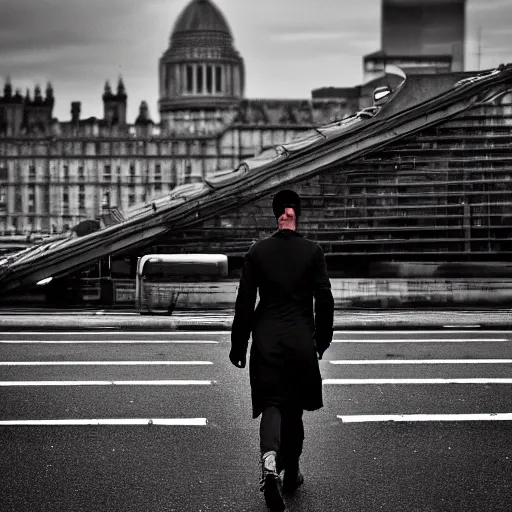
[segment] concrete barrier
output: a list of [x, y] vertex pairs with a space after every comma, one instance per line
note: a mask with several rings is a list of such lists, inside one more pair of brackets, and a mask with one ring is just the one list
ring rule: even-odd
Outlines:
[[[373, 307], [386, 308], [422, 305], [447, 307], [456, 306], [483, 305], [507, 307], [512, 306], [512, 279], [494, 278], [469, 279], [465, 278], [448, 279], [430, 278], [406, 278], [402, 279], [331, 279], [332, 290], [337, 308], [353, 307]], [[225, 281], [223, 282], [178, 283], [151, 284], [147, 291], [151, 297], [151, 307], [163, 311], [167, 309], [171, 300], [176, 300], [175, 309], [189, 309], [234, 308], [239, 281]], [[116, 305], [135, 304], [135, 286], [124, 282], [115, 286]]]

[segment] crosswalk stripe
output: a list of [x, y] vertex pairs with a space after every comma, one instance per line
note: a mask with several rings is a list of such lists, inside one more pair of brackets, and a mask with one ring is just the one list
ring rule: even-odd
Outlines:
[[473, 333], [477, 335], [486, 334], [512, 334], [512, 329], [494, 329], [490, 330], [478, 329], [474, 330], [465, 328], [467, 329], [430, 329], [418, 330], [412, 329], [390, 330], [386, 329], [374, 330], [361, 329], [357, 330], [334, 329], [334, 333], [344, 334], [348, 335], [375, 334], [382, 335], [383, 333], [390, 334], [402, 334], [406, 335], [417, 334], [439, 334], [443, 335], [448, 334], [469, 334]]
[[384, 338], [380, 339], [372, 338], [367, 338], [345, 339], [339, 338], [341, 339], [333, 339], [332, 343], [363, 343], [367, 344], [372, 343], [443, 343], [475, 343], [498, 342], [504, 342], [511, 341], [507, 338], [391, 338]]
[[400, 365], [443, 364], [512, 364], [512, 359], [424, 359], [422, 360], [332, 360], [328, 363], [335, 365]]
[[0, 426], [57, 426], [108, 425], [152, 425], [175, 426], [207, 426], [207, 418], [171, 418], [139, 419], [133, 418], [131, 419], [83, 419], [49, 420], [10, 420], [0, 421]]
[[323, 385], [375, 385], [394, 384], [398, 385], [409, 384], [512, 384], [512, 378], [423, 378], [384, 378], [380, 379], [323, 379]]
[[156, 366], [161, 365], [170, 366], [179, 365], [177, 366], [200, 365], [211, 365], [214, 363], [207, 361], [0, 361], [0, 366], [97, 366], [147, 366]]
[[74, 381], [0, 381], [0, 387], [34, 386], [103, 386], [108, 385], [121, 386], [125, 385], [130, 386], [196, 386], [217, 384], [217, 381], [205, 380], [133, 380], [111, 381], [107, 380], [89, 381], [81, 381], [78, 380]]
[[210, 340], [177, 340], [169, 339], [165, 340], [151, 339], [146, 339], [140, 340], [134, 339], [124, 339], [120, 340], [114, 339], [105, 339], [101, 340], [95, 339], [75, 340], [49, 339], [43, 340], [39, 339], [5, 340], [0, 339], [0, 344], [211, 344], [218, 344], [218, 341]]
[[104, 335], [111, 336], [116, 334], [129, 336], [134, 335], [148, 336], [159, 335], [171, 336], [190, 335], [216, 335], [229, 333], [229, 331], [223, 330], [188, 330], [184, 329], [176, 330], [153, 330], [149, 331], [135, 330], [128, 330], [118, 329], [114, 327], [108, 328], [96, 328], [92, 325], [89, 330], [69, 331], [33, 331], [29, 330], [21, 331], [0, 331], [0, 336], [25, 335], [30, 335], [61, 336], [65, 335], [82, 336], [97, 336]]
[[431, 414], [389, 415], [355, 415], [351, 416], [337, 415], [338, 420], [339, 418], [344, 423], [386, 422], [401, 422], [456, 421], [512, 421], [512, 413], [490, 413], [488, 414]]

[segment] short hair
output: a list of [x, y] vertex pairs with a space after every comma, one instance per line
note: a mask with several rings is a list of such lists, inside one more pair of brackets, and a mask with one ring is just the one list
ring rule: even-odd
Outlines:
[[285, 208], [290, 207], [294, 209], [297, 220], [301, 213], [301, 205], [300, 198], [297, 193], [292, 190], [287, 189], [278, 192], [274, 197], [272, 202], [272, 206], [274, 215], [277, 219], [285, 212]]

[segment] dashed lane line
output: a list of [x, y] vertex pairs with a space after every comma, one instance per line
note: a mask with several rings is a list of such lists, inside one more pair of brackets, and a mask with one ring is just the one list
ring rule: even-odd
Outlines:
[[414, 329], [392, 330], [368, 330], [364, 329], [356, 330], [345, 330], [337, 329], [333, 332], [352, 335], [371, 334], [378, 334], [382, 335], [383, 333], [390, 334], [439, 334], [443, 335], [448, 334], [456, 334], [461, 333], [468, 334], [472, 333], [477, 334], [512, 334], [512, 329], [494, 329], [490, 330], [476, 329], [442, 329], [418, 330]]
[[512, 378], [423, 378], [385, 378], [381, 379], [323, 379], [323, 385], [380, 385], [391, 384], [395, 385], [414, 384], [512, 384]]
[[210, 365], [214, 363], [207, 361], [0, 361], [0, 366], [118, 366], [158, 366], [162, 365], [167, 366]]
[[127, 335], [125, 336], [138, 335], [150, 336], [157, 335], [175, 336], [184, 335], [213, 335], [230, 334], [230, 331], [226, 330], [219, 330], [215, 331], [211, 330], [201, 331], [197, 330], [178, 330], [156, 331], [129, 330], [117, 329], [114, 331], [110, 330], [101, 330], [105, 328], [99, 328], [95, 329], [91, 328], [90, 330], [74, 331], [62, 331], [58, 330], [52, 331], [33, 331], [29, 330], [21, 331], [0, 331], [0, 336], [12, 336], [13, 334], [20, 335], [38, 335], [66, 336], [70, 335], [77, 336], [91, 336], [106, 335], [110, 336], [115, 335]]
[[449, 421], [453, 422], [458, 421], [512, 421], [512, 413], [491, 413], [487, 414], [422, 414], [400, 415], [356, 415], [350, 416], [336, 415], [344, 423], [388, 422], [445, 422]]
[[207, 418], [163, 418], [147, 419], [129, 418], [127, 419], [82, 419], [48, 420], [10, 420], [0, 421], [0, 426], [85, 426], [89, 425], [93, 426], [114, 425], [152, 425], [175, 426], [207, 426]]
[[101, 340], [95, 339], [78, 340], [74, 339], [70, 340], [54, 339], [24, 339], [20, 340], [12, 339], [0, 339], [0, 344], [207, 344], [211, 345], [220, 343], [218, 341], [210, 340], [179, 340], [169, 339], [165, 340], [161, 339], [112, 339], [105, 339]]
[[499, 342], [503, 342], [512, 341], [507, 338], [436, 338], [383, 338], [375, 339], [377, 338], [344, 339], [333, 339], [332, 343], [358, 343], [362, 344], [377, 343], [452, 343], [476, 343]]
[[216, 384], [218, 381], [206, 380], [132, 380], [111, 381], [107, 380], [89, 381], [81, 381], [77, 380], [71, 381], [66, 381], [0, 381], [0, 387], [36, 386], [106, 386], [110, 385], [117, 386], [204, 386]]
[[328, 363], [335, 365], [410, 365], [449, 364], [512, 364], [512, 359], [423, 359], [421, 360], [332, 360]]

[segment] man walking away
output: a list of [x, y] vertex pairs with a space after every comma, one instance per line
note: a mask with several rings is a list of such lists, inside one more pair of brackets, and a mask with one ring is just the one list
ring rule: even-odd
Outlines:
[[[291, 493], [302, 484], [304, 479], [299, 469], [299, 459], [302, 453], [304, 434], [302, 418], [304, 410], [313, 411], [323, 407], [322, 382], [318, 361], [332, 341], [334, 304], [323, 251], [317, 243], [306, 239], [296, 231], [301, 208], [299, 195], [290, 190], [283, 190], [275, 195], [272, 205], [279, 229], [273, 235], [254, 244], [245, 256], [236, 302], [231, 337], [230, 361], [239, 368], [245, 368], [249, 337], [252, 333], [249, 367], [253, 419], [262, 414], [260, 426], [260, 441], [262, 472], [261, 490], [271, 511], [282, 511], [285, 507], [281, 496], [279, 474], [284, 469], [282, 493]], [[256, 294], [259, 288], [260, 301], [255, 311]]]

